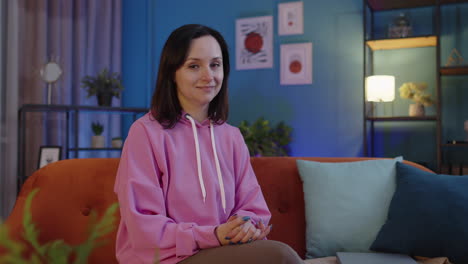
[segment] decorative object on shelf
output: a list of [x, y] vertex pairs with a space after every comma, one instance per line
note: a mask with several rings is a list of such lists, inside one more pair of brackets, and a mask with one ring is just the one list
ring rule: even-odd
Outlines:
[[280, 78], [280, 85], [291, 85], [312, 84], [312, 76], [313, 72], [312, 59], [312, 44], [310, 41], [309, 43], [287, 44], [281, 45]]
[[120, 98], [120, 93], [124, 88], [122, 84], [120, 74], [116, 72], [110, 73], [106, 67], [96, 76], [85, 76], [81, 81], [82, 85], [80, 86], [87, 91], [88, 98], [96, 94], [99, 107], [100, 106], [111, 106], [113, 96]]
[[114, 148], [121, 148], [123, 144], [122, 138], [120, 137], [115, 137], [113, 138], [112, 138], [111, 142], [111, 146]]
[[409, 105], [409, 116], [425, 116], [425, 109], [423, 104], [418, 103], [414, 103]]
[[283, 122], [278, 123], [276, 127], [272, 128], [269, 121], [262, 118], [260, 118], [251, 125], [245, 120], [240, 123], [239, 128], [243, 136], [249, 150], [250, 156], [288, 156], [289, 148], [289, 144], [291, 141], [291, 135], [292, 128], [287, 125]]
[[[68, 244], [62, 239], [53, 240], [43, 244], [40, 242], [39, 235], [42, 230], [37, 230], [37, 226], [32, 221], [33, 217], [31, 207], [34, 197], [39, 190], [36, 188], [27, 195], [23, 211], [24, 213], [22, 228], [24, 229], [23, 240], [20, 241], [9, 237], [9, 232], [7, 224], [0, 224], [0, 247], [8, 249], [5, 254], [0, 255], [0, 263], [47, 263], [52, 264], [67, 263], [67, 260], [75, 259], [73, 263], [87, 263], [90, 255], [93, 250], [107, 242], [104, 238], [110, 233], [116, 229], [118, 222], [116, 215], [119, 207], [118, 203], [114, 203], [108, 207], [102, 216], [98, 216], [93, 210], [91, 213], [91, 225], [88, 230], [89, 234], [86, 240], [78, 245], [74, 244], [72, 245]], [[31, 247], [32, 245], [33, 249], [31, 254], [24, 254], [25, 249]]]
[[374, 103], [390, 102], [394, 101], [395, 97], [395, 77], [390, 75], [374, 75], [366, 77], [365, 83], [366, 100], [372, 104], [370, 110], [372, 111], [366, 116], [378, 116], [375, 112], [375, 107]]
[[57, 161], [60, 160], [61, 156], [61, 146], [40, 146], [38, 162], [38, 169], [43, 167], [49, 164]]
[[103, 148], [105, 145], [105, 139], [103, 135], [102, 134], [104, 129], [103, 125], [98, 122], [92, 122], [92, 123], [91, 127], [94, 134], [92, 137], [92, 145], [91, 143], [92, 148]]
[[464, 60], [463, 58], [456, 48], [453, 48], [449, 56], [445, 65], [446, 66], [453, 66], [462, 65], [464, 64]]
[[392, 24], [388, 26], [388, 37], [391, 38], [399, 38], [410, 37], [412, 34], [412, 28], [410, 24], [410, 21], [407, 14], [403, 13], [400, 13], [394, 20]]
[[303, 34], [303, 1], [295, 2], [282, 3], [278, 4], [278, 35], [286, 35]]
[[239, 70], [250, 69], [269, 68], [273, 67], [273, 16], [263, 16], [261, 17], [245, 18], [236, 20], [236, 69]]
[[400, 93], [400, 97], [406, 99], [410, 99], [414, 101], [414, 104], [410, 104], [409, 109], [409, 116], [425, 116], [425, 111], [424, 107], [433, 105], [435, 102], [431, 97], [431, 95], [424, 92], [427, 88], [427, 83], [419, 83], [407, 82], [402, 85], [399, 89]]
[[47, 84], [47, 104], [51, 104], [52, 92], [52, 88], [53, 84], [55, 84], [61, 76], [63, 72], [61, 67], [60, 66], [55, 60], [51, 59], [45, 64], [44, 64], [40, 70], [40, 74], [43, 81], [44, 80]]
[[465, 120], [464, 125], [464, 130], [466, 133], [465, 141], [468, 142], [468, 120]]

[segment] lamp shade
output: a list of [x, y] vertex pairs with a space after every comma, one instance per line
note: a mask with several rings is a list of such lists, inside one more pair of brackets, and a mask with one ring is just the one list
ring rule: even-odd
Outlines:
[[395, 77], [388, 75], [374, 75], [366, 77], [366, 100], [373, 102], [389, 102], [395, 100]]

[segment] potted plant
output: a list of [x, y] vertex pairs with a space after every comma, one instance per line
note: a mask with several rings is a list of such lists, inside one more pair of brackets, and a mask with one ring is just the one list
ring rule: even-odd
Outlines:
[[91, 127], [94, 135], [92, 136], [92, 140], [91, 144], [92, 148], [103, 148], [105, 144], [105, 139], [103, 135], [102, 134], [104, 129], [102, 124], [98, 122], [92, 122], [92, 123]]
[[124, 88], [121, 82], [121, 77], [119, 73], [114, 72], [110, 73], [106, 67], [103, 70], [99, 72], [97, 76], [85, 76], [81, 81], [81, 87], [87, 91], [87, 96], [88, 98], [96, 94], [99, 107], [100, 106], [111, 106], [113, 96], [120, 98], [120, 93]]
[[271, 127], [269, 121], [261, 117], [251, 125], [246, 121], [242, 121], [239, 126], [239, 128], [243, 136], [249, 150], [250, 156], [288, 156], [289, 150], [289, 144], [292, 140], [290, 135], [292, 128], [288, 126], [283, 122], [278, 123], [275, 127]]
[[[6, 249], [6, 253], [0, 255], [0, 263], [10, 264], [21, 263], [56, 264], [70, 263], [77, 264], [83, 264], [88, 262], [88, 258], [94, 249], [100, 246], [105, 242], [101, 240], [116, 228], [118, 221], [117, 215], [118, 207], [118, 203], [111, 204], [98, 221], [96, 211], [91, 213], [92, 220], [88, 238], [82, 243], [78, 245], [71, 245], [60, 239], [41, 244], [39, 240], [39, 234], [40, 230], [37, 230], [36, 226], [32, 221], [31, 206], [33, 198], [40, 189], [35, 189], [28, 194], [25, 202], [23, 223], [22, 223], [24, 231], [23, 235], [23, 240], [19, 241], [14, 240], [9, 237], [6, 225], [0, 223], [0, 246]], [[33, 251], [30, 256], [26, 256], [24, 252], [27, 247], [32, 247]]]
[[424, 93], [427, 88], [427, 83], [419, 83], [407, 82], [402, 85], [399, 89], [401, 99], [402, 98], [414, 100], [415, 104], [410, 104], [409, 109], [409, 116], [425, 116], [425, 111], [424, 107], [433, 105], [435, 103], [430, 94]]
[[113, 137], [111, 141], [111, 146], [114, 148], [121, 148], [123, 143], [122, 138], [120, 137]]

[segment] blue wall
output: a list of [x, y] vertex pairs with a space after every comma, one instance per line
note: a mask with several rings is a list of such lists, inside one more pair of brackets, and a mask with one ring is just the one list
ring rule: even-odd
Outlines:
[[[190, 1], [144, 0], [138, 1], [124, 0], [124, 33], [123, 76], [126, 89], [123, 96], [123, 106], [148, 107], [153, 89], [161, 49], [170, 32], [181, 25], [189, 23], [198, 23], [213, 27], [222, 33], [230, 47], [232, 70], [229, 83], [230, 91], [230, 123], [237, 126], [241, 120], [253, 121], [262, 116], [274, 123], [284, 121], [293, 128], [293, 141], [291, 146], [292, 156], [360, 156], [362, 151], [362, 111], [363, 107], [362, 70], [362, 0], [304, 1], [304, 34], [292, 36], [277, 36], [278, 4], [284, 1], [262, 0], [249, 0], [227, 1], [210, 0]], [[235, 71], [235, 21], [239, 18], [259, 16], [272, 15], [274, 20], [274, 67], [269, 69]], [[279, 52], [281, 44], [313, 42], [313, 85], [284, 86], [279, 85]]]

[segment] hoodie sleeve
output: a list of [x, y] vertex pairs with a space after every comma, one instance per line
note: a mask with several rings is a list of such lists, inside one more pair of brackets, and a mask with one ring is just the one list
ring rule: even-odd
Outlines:
[[233, 211], [234, 214], [250, 216], [254, 224], [257, 224], [261, 219], [265, 225], [269, 222], [271, 216], [255, 174], [251, 165], [249, 152], [242, 135], [237, 128], [235, 138], [235, 153], [234, 160], [235, 158], [236, 184], [236, 205]]
[[159, 247], [162, 260], [166, 254], [179, 257], [190, 256], [196, 253], [199, 249], [215, 247], [220, 245], [214, 232], [216, 226], [199, 226], [194, 223], [177, 223], [166, 215], [166, 201], [164, 193], [164, 182], [162, 173], [159, 169], [156, 151], [152, 148], [158, 147], [165, 148], [163, 142], [152, 142], [145, 127], [140, 121], [132, 126], [126, 139], [117, 174], [115, 189], [120, 204], [121, 222], [127, 234], [127, 240], [136, 255], [140, 252], [151, 249], [152, 253]]

